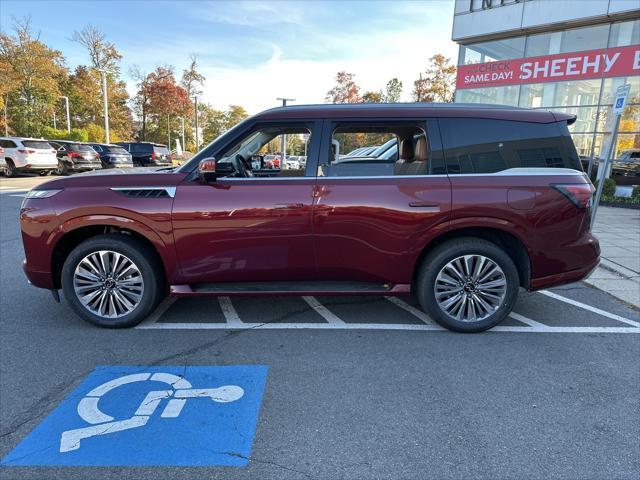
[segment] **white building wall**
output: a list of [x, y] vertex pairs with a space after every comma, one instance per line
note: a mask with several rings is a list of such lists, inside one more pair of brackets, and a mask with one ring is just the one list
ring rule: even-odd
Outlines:
[[552, 29], [567, 28], [568, 26], [606, 21], [612, 17], [623, 17], [638, 11], [639, 0], [503, 0], [456, 0], [452, 40], [463, 44], [470, 39], [479, 38], [487, 39]]

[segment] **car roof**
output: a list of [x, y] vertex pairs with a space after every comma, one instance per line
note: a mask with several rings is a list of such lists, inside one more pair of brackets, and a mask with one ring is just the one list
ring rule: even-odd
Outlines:
[[2, 136], [4, 137], [0, 137], [0, 139], [9, 140], [25, 141], [23, 140], [31, 141], [42, 141], [46, 142], [50, 141], [42, 138], [25, 137], [7, 136]]
[[575, 115], [541, 109], [522, 108], [502, 105], [457, 103], [371, 103], [367, 104], [338, 104], [294, 105], [270, 109], [257, 114], [253, 119], [268, 120], [280, 120], [310, 118], [332, 118], [369, 119], [373, 117], [388, 118], [428, 118], [432, 117], [459, 118], [480, 118], [547, 123], [565, 120], [570, 124], [575, 121]]

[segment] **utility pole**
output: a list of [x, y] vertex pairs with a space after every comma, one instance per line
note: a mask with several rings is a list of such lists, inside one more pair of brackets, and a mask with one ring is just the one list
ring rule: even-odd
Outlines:
[[8, 135], [8, 122], [7, 109], [8, 99], [8, 95], [5, 96], [4, 107], [4, 113], [5, 133], [5, 137], [9, 136]]
[[181, 123], [181, 128], [182, 148], [184, 152], [186, 150], [185, 137], [185, 130], [184, 117], [177, 117], [180, 119]]
[[105, 69], [97, 69], [101, 72], [102, 76], [103, 99], [104, 103], [104, 110], [105, 140], [108, 145], [110, 143], [109, 122], [108, 109], [107, 86], [107, 80], [106, 76], [107, 70]]
[[168, 140], [168, 148], [171, 153], [171, 140], [170, 121], [170, 115], [168, 112], [167, 117], [167, 122]]
[[[286, 153], [286, 134], [282, 134], [281, 150], [281, 154], [280, 169], [284, 169], [285, 165]], [[285, 107], [287, 106], [287, 102], [290, 101], [292, 102], [296, 100], [294, 98], [278, 97], [277, 100], [281, 100], [282, 102], [282, 106]]]
[[66, 118], [67, 127], [67, 131], [69, 134], [71, 130], [70, 123], [70, 115], [69, 104], [69, 100], [67, 96], [61, 96], [60, 98], [64, 99], [65, 100]]
[[195, 119], [195, 141], [196, 151], [200, 150], [199, 149], [199, 142], [198, 127], [199, 129], [198, 120], [198, 98], [197, 93], [194, 97], [194, 107], [195, 113], [194, 111]]

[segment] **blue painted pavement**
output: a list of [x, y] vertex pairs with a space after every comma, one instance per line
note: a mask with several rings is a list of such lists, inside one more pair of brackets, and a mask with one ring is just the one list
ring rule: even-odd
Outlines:
[[97, 368], [11, 452], [0, 463], [5, 466], [49, 465], [54, 466], [241, 466], [248, 465], [267, 374], [267, 366], [253, 366], [105, 366]]

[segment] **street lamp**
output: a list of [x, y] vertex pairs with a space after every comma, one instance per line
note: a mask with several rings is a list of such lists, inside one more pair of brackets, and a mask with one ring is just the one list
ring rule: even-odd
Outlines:
[[186, 150], [185, 138], [185, 130], [184, 117], [180, 116], [182, 117], [177, 117], [180, 119], [181, 123], [181, 131], [182, 145], [182, 149], [185, 150]]
[[71, 130], [70, 125], [70, 121], [69, 104], [69, 100], [67, 96], [61, 96], [59, 97], [65, 100], [66, 109], [67, 129], [67, 130], [69, 134]]
[[104, 104], [104, 113], [105, 135], [106, 144], [110, 144], [109, 122], [108, 109], [107, 86], [107, 82], [106, 75], [109, 71], [105, 69], [96, 69], [101, 73], [102, 77], [103, 98]]
[[[284, 168], [286, 156], [286, 134], [282, 134], [281, 149], [281, 156], [282, 154], [280, 168]], [[295, 101], [295, 98], [278, 97], [277, 100], [282, 100], [282, 106], [286, 108], [288, 100], [289, 101]]]
[[194, 93], [194, 107], [195, 113], [194, 111], [195, 117], [195, 141], [196, 151], [200, 150], [199, 149], [199, 135], [198, 128], [199, 130], [198, 119], [198, 96], [203, 92], [197, 91], [195, 92]]

